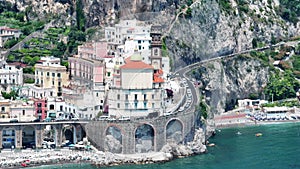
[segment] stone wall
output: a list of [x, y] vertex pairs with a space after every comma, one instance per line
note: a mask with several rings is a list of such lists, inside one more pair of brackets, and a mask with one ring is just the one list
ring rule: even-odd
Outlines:
[[136, 144], [136, 140], [135, 136], [137, 128], [145, 124], [149, 125], [153, 128], [154, 132], [153, 143], [153, 151], [157, 152], [161, 150], [167, 143], [166, 129], [169, 122], [173, 120], [178, 120], [179, 123], [182, 124], [182, 137], [178, 142], [184, 143], [193, 140], [195, 116], [192, 110], [190, 113], [184, 114], [174, 114], [170, 116], [161, 116], [157, 118], [149, 119], [145, 119], [134, 121], [116, 121], [112, 122], [106, 121], [92, 121], [84, 126], [85, 131], [87, 136], [91, 142], [95, 144], [98, 149], [104, 151], [106, 142], [105, 143], [106, 133], [107, 129], [111, 126], [117, 127], [121, 131], [122, 137], [122, 154], [132, 154], [137, 152]]

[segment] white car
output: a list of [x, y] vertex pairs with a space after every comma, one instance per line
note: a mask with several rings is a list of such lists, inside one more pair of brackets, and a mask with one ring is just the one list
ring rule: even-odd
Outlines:
[[128, 121], [130, 120], [130, 117], [127, 116], [123, 116], [121, 117], [117, 120]]
[[106, 120], [110, 117], [108, 116], [101, 116], [100, 115], [99, 120]]

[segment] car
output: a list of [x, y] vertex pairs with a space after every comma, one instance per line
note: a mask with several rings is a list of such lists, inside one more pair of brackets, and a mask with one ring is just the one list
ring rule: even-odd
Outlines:
[[42, 121], [47, 122], [51, 122], [53, 120], [49, 117], [46, 118]]
[[185, 107], [184, 109], [184, 106], [182, 106], [177, 110], [180, 112], [184, 111]]
[[79, 118], [75, 117], [71, 118], [72, 121], [79, 121]]
[[117, 119], [114, 117], [110, 116], [105, 120], [111, 121], [115, 121]]
[[106, 120], [110, 117], [108, 116], [101, 116], [97, 119], [102, 120]]
[[32, 142], [27, 143], [29, 142], [25, 143], [22, 144], [24, 149], [29, 148], [35, 149], [36, 148], [36, 144], [34, 141]]
[[123, 116], [121, 117], [117, 120], [126, 121], [130, 121], [130, 117], [126, 116]]
[[56, 117], [55, 121], [64, 121], [67, 120], [61, 117], [57, 118]]
[[42, 143], [43, 148], [46, 148], [44, 149], [49, 148], [55, 148], [56, 146], [55, 141], [51, 138], [44, 138], [44, 141]]
[[33, 122], [38, 122], [42, 121], [38, 118], [36, 119], [34, 119]]
[[12, 119], [8, 122], [13, 123], [18, 123], [18, 120], [16, 119]]
[[74, 144], [68, 140], [67, 140], [63, 143], [62, 143], [61, 147], [73, 147], [76, 145]]

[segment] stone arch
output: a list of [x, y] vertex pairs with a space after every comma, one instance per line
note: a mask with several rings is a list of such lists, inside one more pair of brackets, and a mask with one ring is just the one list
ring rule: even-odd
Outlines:
[[176, 144], [181, 142], [183, 139], [183, 123], [178, 119], [173, 119], [175, 118], [171, 119], [167, 122], [165, 130], [166, 130], [166, 142], [169, 143], [176, 143]]
[[35, 126], [27, 125], [29, 126], [25, 126], [21, 128], [22, 134], [22, 148], [31, 148], [35, 149], [36, 147], [37, 140], [36, 139], [36, 128]]
[[[45, 148], [55, 148], [58, 144], [59, 146], [58, 140], [60, 132], [57, 131], [60, 131], [59, 127], [55, 125], [45, 125], [42, 130], [42, 147]], [[46, 144], [46, 142], [50, 142], [53, 143], [54, 141], [54, 144]]]
[[142, 153], [150, 152], [155, 150], [155, 130], [153, 126], [149, 124], [143, 124], [139, 126], [138, 126], [135, 131], [135, 152]]
[[16, 147], [16, 129], [13, 127], [5, 127], [4, 129], [3, 127], [2, 134], [2, 148], [12, 148], [12, 146]]
[[74, 139], [74, 131], [76, 130], [74, 125], [70, 124], [64, 124], [62, 127], [62, 142], [65, 142], [67, 140], [72, 143], [74, 144], [77, 142]]
[[105, 131], [105, 139], [104, 150], [107, 151], [114, 153], [122, 153], [122, 136], [122, 132], [121, 128], [115, 125], [111, 125], [107, 127]]

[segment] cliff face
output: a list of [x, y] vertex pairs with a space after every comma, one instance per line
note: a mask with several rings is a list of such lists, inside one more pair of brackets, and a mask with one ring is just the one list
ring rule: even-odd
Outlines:
[[283, 39], [300, 35], [299, 22], [296, 25], [285, 21], [276, 13], [274, 9], [279, 7], [278, 2], [274, 1], [270, 4], [264, 1], [254, 1], [247, 6], [248, 12], [246, 13], [240, 10], [236, 6], [236, 2], [232, 0], [232, 6], [231, 13], [227, 13], [223, 10], [220, 9], [220, 5], [215, 1], [202, 1], [193, 5], [191, 15], [183, 14], [174, 25], [169, 37], [168, 35], [166, 40], [171, 58], [174, 60], [175, 68], [201, 60], [213, 57], [222, 54], [227, 54], [252, 48], [254, 40], [264, 45], [270, 44], [273, 36], [276, 39]]
[[249, 94], [254, 94], [261, 93], [263, 88], [266, 84], [269, 76], [269, 68], [261, 65], [263, 64], [259, 60], [244, 56], [240, 56], [233, 58], [220, 60], [208, 63], [204, 65], [198, 69], [193, 71], [193, 76], [197, 80], [201, 82], [201, 88], [204, 89], [202, 94], [205, 96], [206, 101], [210, 106], [211, 118], [215, 114], [219, 114], [229, 110], [233, 109], [236, 104], [237, 99], [241, 99], [248, 98]]

